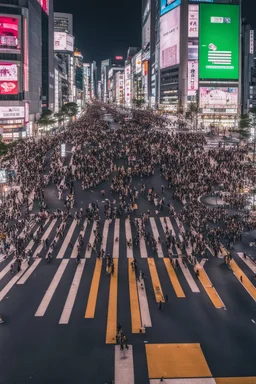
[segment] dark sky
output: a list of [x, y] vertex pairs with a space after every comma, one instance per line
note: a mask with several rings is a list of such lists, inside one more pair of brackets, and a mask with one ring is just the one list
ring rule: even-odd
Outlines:
[[[129, 46], [141, 46], [141, 0], [54, 0], [55, 11], [62, 12], [73, 13], [75, 42], [76, 47], [80, 49], [84, 57], [84, 61], [89, 61], [96, 60], [99, 66], [101, 60], [118, 55], [126, 56], [126, 53]], [[256, 0], [243, 0], [243, 14], [256, 29]]]

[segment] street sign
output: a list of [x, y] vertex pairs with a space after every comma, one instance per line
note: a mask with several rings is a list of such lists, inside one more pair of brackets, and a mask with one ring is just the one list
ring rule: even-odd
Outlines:
[[60, 148], [61, 152], [61, 157], [66, 157], [66, 144], [64, 143], [65, 144], [61, 144], [61, 150]]

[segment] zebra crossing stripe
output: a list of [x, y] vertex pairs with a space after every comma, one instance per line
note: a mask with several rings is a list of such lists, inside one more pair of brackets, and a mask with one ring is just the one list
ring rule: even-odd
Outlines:
[[63, 275], [69, 261], [69, 259], [63, 259], [56, 273], [41, 302], [35, 314], [35, 317], [40, 317], [44, 316], [47, 309], [54, 294]]
[[65, 238], [60, 249], [56, 258], [58, 259], [62, 259], [64, 256], [67, 248], [69, 244], [72, 237], [72, 236], [77, 224], [77, 221], [74, 219], [72, 223], [70, 228], [69, 229]]
[[[30, 248], [31, 250], [34, 244], [35, 243], [33, 239], [32, 239], [26, 247], [26, 251], [30, 250]], [[43, 226], [43, 228], [46, 227], [46, 226], [48, 223], [50, 219], [48, 218], [45, 222]], [[34, 236], [36, 236], [40, 228], [41, 227], [38, 227], [34, 234]]]
[[144, 281], [142, 279], [139, 281], [137, 281], [138, 294], [139, 298], [140, 310], [141, 314], [142, 326], [145, 327], [152, 327], [151, 317], [150, 315], [148, 302], [145, 285]]
[[[72, 250], [71, 257], [72, 258], [76, 258], [77, 256], [77, 251], [78, 241], [78, 237], [77, 239], [74, 246]], [[84, 222], [83, 227], [84, 229], [80, 232], [82, 237], [83, 239], [86, 231], [87, 225], [87, 218]]]
[[10, 268], [11, 264], [15, 261], [13, 260], [11, 260], [0, 273], [0, 281], [8, 272], [9, 270], [10, 272]]
[[128, 350], [126, 349], [122, 351], [120, 350], [120, 346], [116, 345], [115, 348], [115, 383], [120, 384], [134, 384], [134, 369], [133, 354], [133, 350], [132, 345], [128, 345]]
[[[113, 258], [119, 258], [119, 246], [120, 228], [120, 219], [116, 219], [115, 221], [114, 234], [113, 251]], [[116, 240], [117, 238], [117, 242]]]
[[63, 311], [61, 317], [59, 321], [59, 324], [68, 324], [71, 314], [75, 301], [80, 283], [84, 268], [86, 260], [82, 259], [78, 265], [70, 288]]
[[238, 252], [237, 254], [242, 261], [249, 267], [254, 274], [256, 274], [256, 265], [248, 256], [245, 258], [244, 259], [244, 254], [242, 252]]
[[[133, 258], [133, 248], [132, 250], [133, 244], [132, 235], [130, 222], [129, 219], [126, 219], [125, 222], [125, 229], [126, 241], [127, 257], [128, 259]], [[131, 247], [128, 247], [127, 242], [127, 241], [131, 240], [131, 244], [132, 243]]]
[[153, 258], [148, 258], [147, 260], [151, 277], [153, 289], [154, 291], [156, 302], [165, 302], [164, 296], [162, 290], [158, 274], [156, 267], [155, 262]]
[[[142, 235], [140, 238], [140, 250], [141, 258], [148, 258], [148, 256], [145, 240], [144, 236]], [[141, 219], [138, 219], [138, 222], [141, 227]]]
[[155, 219], [152, 217], [150, 217], [150, 222], [154, 238], [155, 238], [157, 245], [157, 253], [159, 258], [163, 258], [164, 256], [161, 244], [159, 243], [158, 242], [159, 235], [159, 231], [158, 231]]
[[89, 296], [88, 300], [85, 314], [84, 318], [94, 318], [95, 314], [96, 305], [100, 280], [101, 273], [102, 267], [102, 260], [101, 260], [97, 258], [96, 261], [93, 277], [91, 284]]
[[20, 271], [21, 272], [16, 273], [16, 274], [7, 284], [0, 292], [0, 303], [6, 295], [11, 289], [28, 268], [28, 264], [27, 263], [23, 263], [22, 266], [23, 267], [25, 268]]
[[114, 262], [115, 270], [114, 274], [110, 276], [110, 286], [109, 293], [108, 312], [107, 321], [106, 338], [106, 344], [115, 344], [116, 342], [117, 319], [117, 303], [118, 281], [118, 259], [114, 259], [113, 262]]
[[34, 262], [22, 277], [17, 283], [18, 284], [24, 284], [31, 275], [35, 270], [36, 268], [42, 260], [42, 258], [39, 258], [34, 261]]
[[141, 316], [139, 304], [138, 293], [138, 291], [136, 279], [136, 275], [132, 268], [131, 262], [128, 258], [128, 279], [129, 283], [130, 303], [131, 322], [132, 328], [132, 333], [140, 333], [142, 329]]
[[91, 245], [90, 249], [86, 249], [85, 256], [85, 258], [90, 258], [91, 256], [93, 244], [95, 239], [95, 235], [94, 232], [96, 229], [96, 221], [94, 221], [93, 224], [91, 233], [90, 237], [89, 242]]
[[56, 223], [57, 219], [53, 219], [51, 223], [49, 227], [48, 227], [41, 240], [41, 242], [36, 249], [33, 255], [33, 257], [36, 257], [38, 253], [39, 254], [40, 254], [43, 248], [43, 240], [46, 240], [49, 236], [52, 230]]

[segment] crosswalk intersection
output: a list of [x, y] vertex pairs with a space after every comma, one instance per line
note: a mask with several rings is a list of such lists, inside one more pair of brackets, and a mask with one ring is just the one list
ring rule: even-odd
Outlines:
[[[129, 289], [131, 320], [131, 328], [133, 333], [141, 332], [146, 327], [155, 326], [152, 324], [149, 301], [154, 298], [155, 303], [165, 302], [165, 292], [162, 285], [163, 270], [169, 277], [168, 293], [170, 292], [178, 299], [189, 299], [190, 295], [199, 294], [205, 292], [213, 306], [218, 309], [223, 308], [227, 309], [218, 292], [218, 287], [214, 287], [206, 271], [208, 264], [198, 263], [194, 266], [182, 263], [180, 248], [175, 249], [180, 269], [174, 268], [167, 255], [167, 251], [164, 239], [164, 234], [166, 226], [182, 240], [182, 226], [172, 217], [151, 217], [147, 225], [147, 230], [150, 230], [156, 239], [160, 238], [162, 242], [157, 242], [157, 250], [155, 254], [142, 237], [138, 246], [128, 246], [127, 241], [134, 238], [133, 228], [128, 220], [118, 219], [111, 221], [106, 220], [102, 225], [101, 229], [103, 236], [100, 248], [113, 255], [115, 266], [114, 275], [110, 276], [109, 294], [106, 337], [106, 343], [113, 343], [118, 319], [118, 310], [117, 306], [119, 281], [118, 275], [119, 267], [119, 260], [127, 259], [127, 282]], [[53, 259], [49, 267], [55, 271], [54, 275], [35, 311], [35, 317], [44, 317], [61, 281], [64, 277], [66, 269], [74, 268], [76, 261], [78, 234], [82, 234], [85, 241], [82, 259], [76, 267], [71, 285], [68, 290], [67, 297], [63, 298], [63, 311], [59, 315], [58, 324], [68, 324], [72, 315], [80, 285], [83, 279], [89, 279], [91, 283], [89, 294], [84, 303], [85, 307], [84, 319], [93, 319], [97, 310], [97, 304], [100, 299], [98, 295], [102, 277], [108, 271], [105, 259], [101, 260], [97, 258], [93, 247], [87, 248], [86, 243], [94, 244], [96, 223], [83, 223], [82, 232], [74, 219], [67, 226], [63, 240], [59, 240], [53, 254]], [[25, 249], [32, 249], [33, 257], [32, 265], [28, 265], [27, 261], [23, 261], [21, 271], [14, 275], [9, 274], [10, 266], [13, 261], [8, 259], [5, 263], [1, 264], [0, 276], [0, 301], [2, 301], [11, 289], [19, 289], [19, 286], [26, 284], [34, 273], [40, 274], [40, 269], [44, 263], [44, 258], [47, 252], [42, 242], [37, 245], [32, 239]], [[242, 286], [250, 295], [252, 299], [256, 301], [255, 287], [237, 263], [233, 261], [231, 267], [236, 278], [240, 273], [244, 275]], [[58, 224], [56, 219], [51, 221], [47, 220], [44, 225], [42, 240], [55, 238]], [[139, 269], [144, 272], [146, 279], [139, 281], [132, 270], [131, 263], [135, 256], [137, 260]], [[238, 259], [255, 273], [255, 264], [249, 259], [245, 259], [238, 253]], [[93, 269], [93, 276], [88, 276], [86, 265], [89, 258]], [[193, 269], [200, 269], [198, 281]], [[32, 225], [32, 231], [37, 232], [36, 225]], [[1, 280], [5, 277], [5, 283], [3, 287]], [[211, 263], [216, 262], [212, 257]], [[190, 254], [191, 249], [185, 251]], [[75, 245], [71, 248], [70, 242]]]

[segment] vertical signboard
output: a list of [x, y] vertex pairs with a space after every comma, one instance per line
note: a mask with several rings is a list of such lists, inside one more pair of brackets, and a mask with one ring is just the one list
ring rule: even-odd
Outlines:
[[180, 6], [162, 16], [160, 20], [160, 68], [162, 69], [176, 65], [180, 64]]
[[198, 48], [199, 26], [199, 5], [194, 5], [190, 4], [188, 14], [188, 96], [195, 96], [198, 89]]
[[132, 104], [131, 103], [131, 65], [129, 64], [125, 66], [125, 103], [128, 105]]
[[212, 80], [213, 79], [238, 80], [239, 76], [239, 32], [240, 28], [239, 17], [239, 6], [235, 5], [217, 4], [212, 4], [200, 3], [200, 18], [199, 29], [200, 33], [199, 40], [199, 75], [200, 79]]
[[250, 30], [250, 43], [249, 50], [250, 54], [254, 54], [254, 30]]

